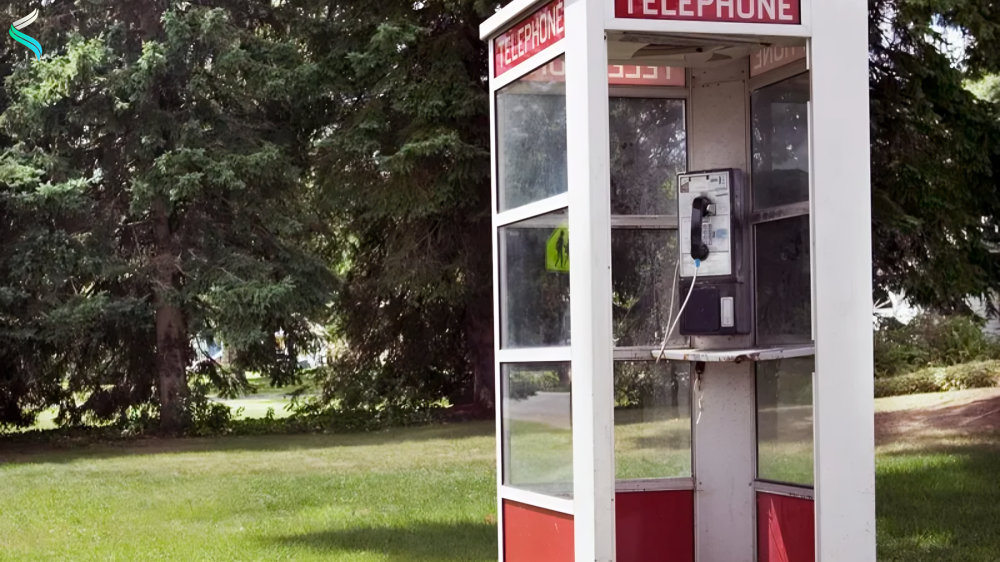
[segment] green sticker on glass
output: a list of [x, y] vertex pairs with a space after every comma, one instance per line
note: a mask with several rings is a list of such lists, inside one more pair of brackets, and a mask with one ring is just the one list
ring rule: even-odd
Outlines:
[[546, 248], [546, 269], [551, 272], [569, 273], [569, 241], [568, 226], [564, 224], [554, 230], [547, 243]]

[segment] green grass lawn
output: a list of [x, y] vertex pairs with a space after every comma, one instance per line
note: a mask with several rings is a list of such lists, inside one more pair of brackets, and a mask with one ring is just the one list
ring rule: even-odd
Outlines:
[[[266, 417], [270, 409], [273, 413], [274, 418], [285, 418], [292, 414], [285, 408], [292, 402], [288, 394], [294, 391], [297, 387], [283, 387], [275, 388], [270, 386], [270, 379], [252, 375], [248, 377], [248, 382], [256, 389], [255, 393], [233, 399], [223, 399], [216, 396], [212, 398], [230, 407], [235, 418], [238, 413], [238, 419], [261, 419]], [[57, 408], [53, 407], [42, 412], [38, 417], [34, 425], [26, 430], [48, 430], [57, 428], [55, 421], [57, 413]]]
[[1000, 560], [1000, 434], [989, 438], [947, 438], [934, 445], [923, 444], [914, 447], [898, 446], [880, 451], [877, 464], [877, 504], [878, 552], [880, 562], [995, 562]]
[[[487, 422], [353, 435], [278, 436], [142, 442], [77, 450], [38, 449], [14, 451], [0, 443], [0, 561], [232, 561], [310, 560], [409, 562], [495, 561], [496, 546], [493, 425]], [[878, 450], [877, 497], [879, 560], [883, 562], [997, 562], [1000, 558], [1000, 435], [951, 436], [934, 434], [883, 445]], [[619, 476], [633, 478], [680, 471], [689, 460], [683, 440], [690, 426], [669, 416], [638, 417], [631, 413], [621, 415], [616, 428]], [[520, 466], [549, 481], [564, 479], [562, 461], [569, 450], [566, 431], [523, 424], [518, 437], [520, 450], [540, 462]], [[939, 404], [941, 397], [902, 397], [877, 401], [879, 411], [895, 411], [906, 405]]]
[[649, 479], [691, 476], [691, 424], [689, 412], [665, 407], [643, 409], [619, 410], [615, 411], [615, 422], [616, 478], [621, 479]]
[[[877, 450], [876, 499], [879, 562], [1000, 562], [1000, 434], [956, 428], [920, 431], [881, 445]], [[904, 396], [876, 400], [876, 410], [880, 412], [896, 412], [913, 408], [945, 407], [964, 403], [994, 394], [989, 388], [954, 392]]]
[[278, 561], [494, 561], [496, 552], [494, 446], [492, 423], [478, 423], [350, 436], [286, 436], [149, 442], [123, 447], [98, 447], [81, 451], [56, 451], [15, 454], [0, 448], [0, 542], [0, 561]]
[[266, 417], [269, 410], [273, 411], [274, 418], [282, 418], [290, 416], [291, 412], [285, 408], [292, 402], [288, 394], [294, 391], [296, 387], [271, 387], [269, 379], [262, 377], [249, 377], [248, 381], [256, 389], [255, 393], [233, 399], [223, 399], [216, 397], [216, 400], [230, 407], [235, 418], [238, 414], [240, 419], [258, 419]]

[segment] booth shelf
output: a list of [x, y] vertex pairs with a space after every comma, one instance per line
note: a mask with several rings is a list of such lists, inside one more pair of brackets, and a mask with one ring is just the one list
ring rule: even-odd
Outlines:
[[676, 361], [699, 362], [725, 362], [736, 363], [779, 360], [789, 358], [806, 357], [815, 355], [815, 345], [810, 345], [740, 349], [712, 350], [688, 349], [667, 349], [662, 351], [656, 350], [652, 351], [652, 357]]

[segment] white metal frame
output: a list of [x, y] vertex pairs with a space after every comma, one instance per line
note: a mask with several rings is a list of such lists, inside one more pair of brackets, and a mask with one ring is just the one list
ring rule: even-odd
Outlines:
[[[516, 81], [526, 75], [542, 67], [549, 62], [553, 61], [565, 52], [565, 40], [561, 40], [557, 42], [522, 62], [517, 66], [509, 70], [500, 76], [492, 79], [491, 90], [494, 92]], [[490, 40], [491, 60], [492, 62], [493, 55], [492, 40]], [[490, 72], [494, 72], [493, 63], [491, 62]]]
[[563, 193], [552, 197], [524, 205], [498, 214], [495, 219], [495, 224], [497, 228], [513, 224], [567, 208], [569, 200], [568, 193]]
[[[504, 270], [500, 261], [504, 253], [500, 235], [503, 227], [567, 208], [569, 204], [569, 193], [564, 193], [501, 212], [498, 177], [500, 157], [497, 133], [496, 96], [498, 91], [565, 54], [566, 39], [559, 41], [525, 60], [499, 77], [494, 78], [494, 35], [505, 27], [516, 22], [541, 3], [536, 0], [516, 0], [482, 26], [483, 38], [489, 38], [491, 150], [491, 203], [493, 218], [492, 234], [493, 255], [495, 383], [496, 445], [498, 502], [497, 507], [499, 560], [504, 561], [504, 500], [538, 507], [559, 513], [574, 515], [573, 500], [507, 486], [504, 482], [506, 462], [509, 458], [506, 435], [508, 429], [503, 422], [504, 404], [503, 365], [508, 364], [567, 362], [571, 360], [570, 347], [507, 349], [502, 346], [502, 337], [504, 310], [501, 300], [505, 280], [502, 276]], [[498, 26], [489, 32], [490, 21]]]
[[569, 165], [570, 230], [573, 241], [570, 248], [571, 321], [574, 391], [572, 396], [573, 412], [574, 499], [575, 559], [591, 562], [614, 562], [615, 555], [614, 387], [613, 380], [610, 198], [607, 192], [610, 181], [608, 58], [604, 30], [604, 6], [593, 0], [565, 0], [567, 116], [568, 149]]
[[573, 500], [521, 489], [503, 485], [498, 486], [498, 495], [503, 499], [537, 507], [551, 511], [570, 515], [574, 515], [574, 509]]
[[875, 562], [875, 533], [874, 428], [872, 313], [871, 232], [868, 72], [868, 3], [864, 0], [824, 0], [813, 5], [813, 18], [818, 24], [809, 43], [809, 66], [811, 70], [812, 257], [816, 370], [814, 381], [814, 428], [817, 561]]

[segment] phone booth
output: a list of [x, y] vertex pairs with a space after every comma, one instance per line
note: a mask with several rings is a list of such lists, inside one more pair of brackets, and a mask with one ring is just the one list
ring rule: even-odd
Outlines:
[[489, 41], [492, 127], [499, 534], [499, 559], [504, 562], [807, 562], [873, 562], [875, 544], [867, 2], [855, 0], [513, 0], [481, 26], [482, 37]]

